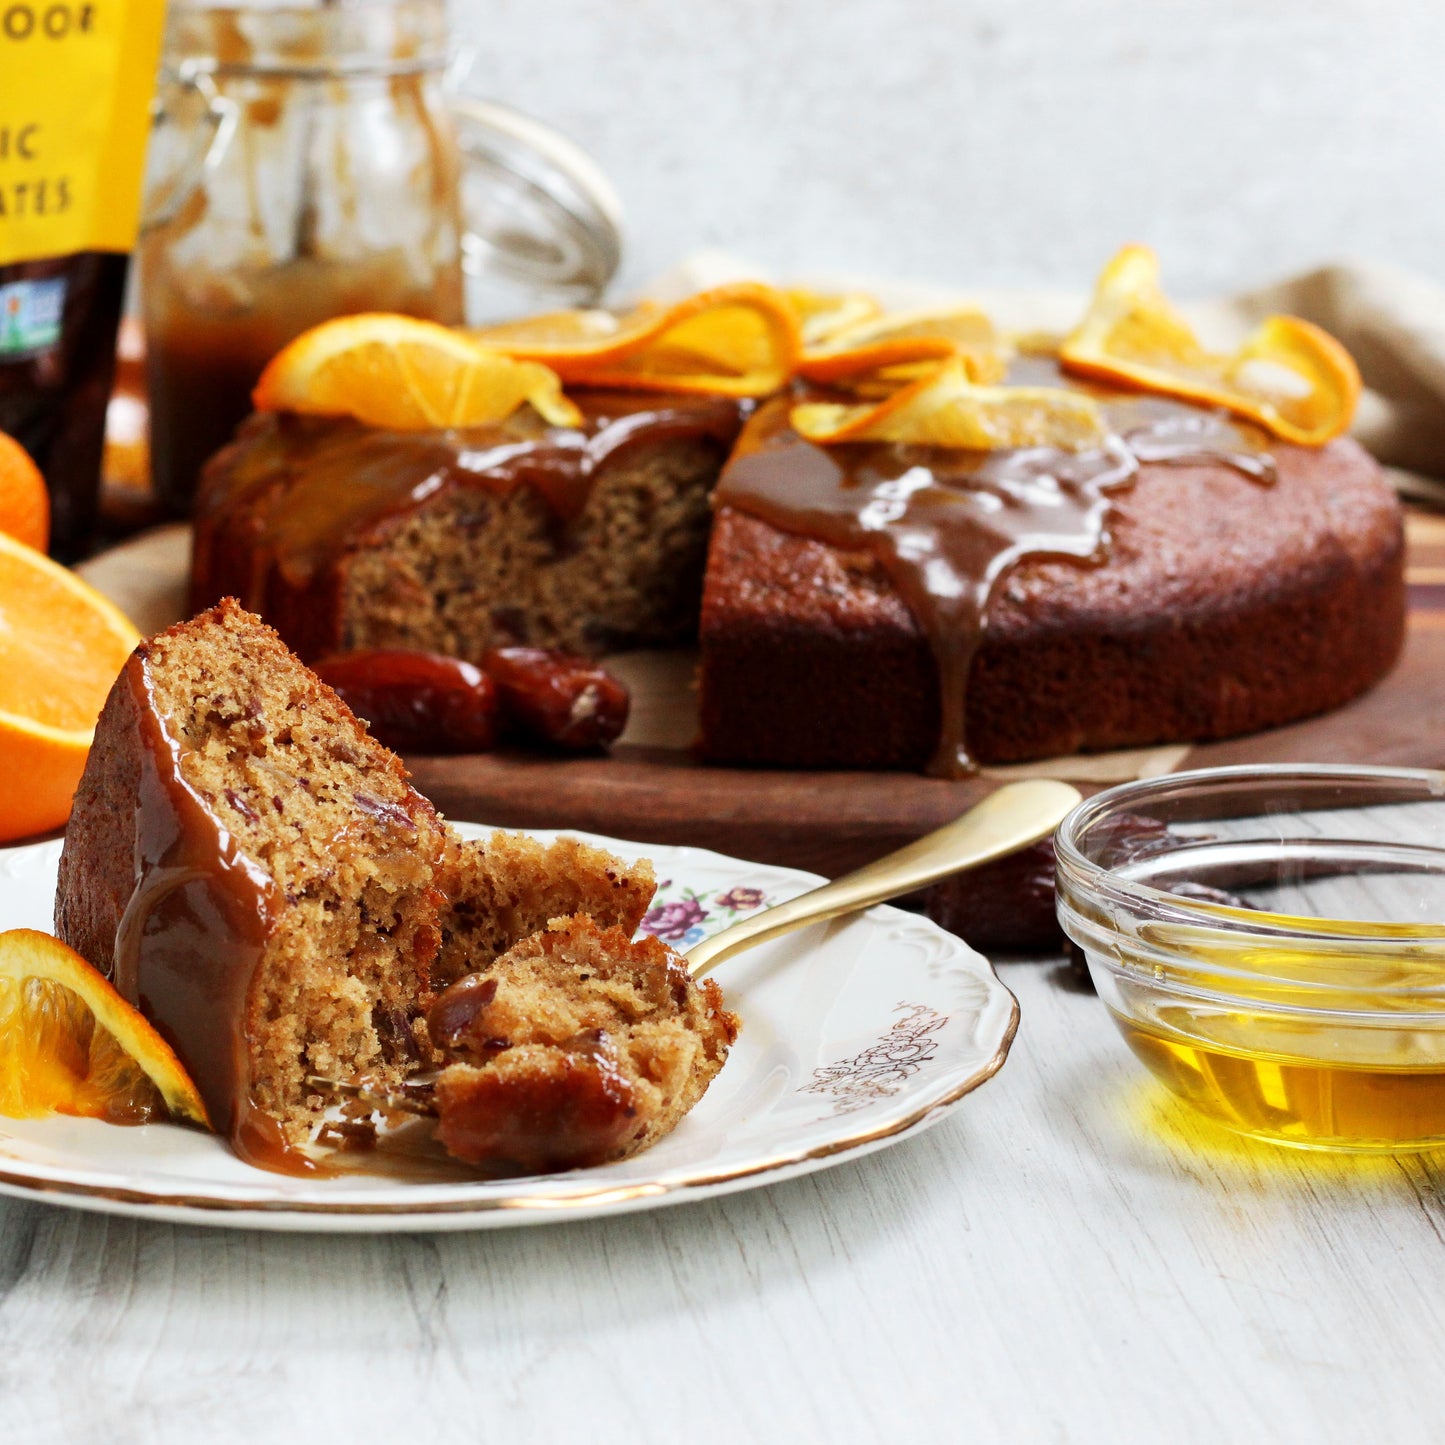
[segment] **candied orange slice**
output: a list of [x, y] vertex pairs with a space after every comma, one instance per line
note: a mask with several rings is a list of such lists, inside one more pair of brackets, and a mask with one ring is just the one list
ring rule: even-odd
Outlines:
[[59, 1113], [133, 1124], [168, 1117], [210, 1127], [205, 1106], [195, 1086], [172, 1051], [149, 1022], [84, 959], [51, 935], [27, 929], [0, 932], [0, 1115], [27, 1118]]
[[964, 359], [955, 355], [940, 365], [933, 374], [900, 389], [877, 404], [806, 402], [793, 407], [789, 418], [794, 429], [807, 440], [824, 444], [852, 441], [877, 441], [984, 450], [1046, 446], [1075, 451], [1099, 443], [1106, 435], [1105, 417], [1095, 400], [1082, 394], [1056, 388], [980, 386], [970, 380]]
[[1007, 369], [1006, 348], [989, 317], [974, 308], [960, 307], [887, 314], [863, 319], [831, 333], [824, 345], [807, 350], [798, 366], [799, 375], [817, 383], [855, 385], [873, 373], [874, 379], [886, 381], [913, 381], [934, 371], [932, 364], [956, 355], [962, 358], [971, 381], [986, 383], [1002, 381]]
[[371, 426], [402, 430], [486, 425], [504, 420], [526, 402], [554, 425], [577, 425], [581, 414], [563, 394], [557, 373], [542, 364], [519, 360], [479, 344], [463, 333], [425, 320], [386, 313], [364, 313], [330, 320], [302, 334], [273, 358], [264, 371], [252, 396], [257, 409], [352, 417]]
[[1232, 357], [1209, 353], [1161, 291], [1157, 258], [1149, 247], [1126, 246], [1103, 271], [1085, 319], [1061, 344], [1060, 360], [1067, 371], [1219, 407], [1256, 422], [1284, 440], [1316, 447], [1345, 432], [1353, 416], [1361, 386], [1358, 368], [1344, 347], [1326, 332], [1304, 320], [1284, 315], [1268, 317]]
[[570, 384], [747, 397], [766, 395], [781, 388], [791, 378], [800, 349], [798, 316], [782, 293], [757, 283], [738, 283], [699, 293], [667, 308], [648, 303], [620, 316], [606, 311], [559, 312], [489, 327], [471, 333], [479, 343], [518, 358], [544, 363]]
[[873, 296], [859, 291], [830, 293], [795, 287], [786, 289], [783, 294], [797, 315], [802, 345], [806, 348], [826, 346], [833, 336], [863, 322], [883, 315], [883, 307]]

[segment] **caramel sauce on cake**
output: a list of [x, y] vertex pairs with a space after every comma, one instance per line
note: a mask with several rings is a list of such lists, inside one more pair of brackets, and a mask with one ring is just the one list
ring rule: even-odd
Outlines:
[[112, 980], [118, 992], [141, 1009], [184, 1062], [218, 1127], [227, 1133], [241, 1158], [288, 1172], [315, 1172], [315, 1163], [287, 1144], [275, 1120], [252, 1100], [245, 1024], [249, 988], [273, 927], [277, 893], [275, 882], [245, 854], [214, 812], [183, 778], [177, 744], [163, 725], [153, 692], [148, 659], [138, 653], [129, 660], [121, 678], [134, 700], [140, 774], [136, 791], [134, 863], [136, 883], [116, 931]]
[[793, 397], [774, 398], [745, 431], [715, 492], [715, 504], [747, 513], [783, 531], [813, 538], [840, 549], [871, 552], [884, 567], [928, 639], [939, 671], [941, 715], [938, 745], [927, 771], [944, 777], [962, 777], [974, 769], [966, 747], [966, 696], [970, 669], [987, 627], [989, 603], [1002, 577], [1020, 561], [1065, 557], [1089, 566], [1107, 559], [1110, 494], [1132, 482], [1142, 464], [1222, 464], [1264, 485], [1274, 481], [1275, 466], [1265, 433], [1222, 412], [1164, 398], [1101, 391], [1068, 383], [1051, 360], [1030, 357], [1012, 367], [1009, 384], [1084, 389], [1102, 401], [1110, 432], [1100, 446], [1075, 452], [1046, 447], [980, 452], [893, 443], [853, 442], [825, 447], [806, 441], [789, 427]]
[[[573, 397], [585, 417], [579, 428], [553, 427], [526, 406], [505, 422], [482, 428], [403, 432], [374, 429], [349, 419], [261, 413], [245, 424], [237, 444], [217, 457], [198, 501], [194, 577], [210, 592], [232, 592], [249, 605], [260, 606], [266, 573], [274, 567], [292, 586], [304, 586], [380, 524], [416, 509], [449, 490], [471, 486], [503, 497], [525, 486], [542, 498], [560, 527], [565, 528], [581, 515], [601, 469], [627, 452], [648, 443], [701, 438], [729, 445], [749, 404], [726, 398], [582, 392]], [[236, 527], [245, 537], [246, 576], [228, 571], [230, 533], [222, 527]]]
[[[503, 832], [478, 842], [460, 840], [410, 785], [404, 767], [261, 621], [229, 601], [140, 645], [110, 691], [78, 791], [58, 869], [55, 934], [104, 973], [172, 1047], [203, 1098], [210, 1121], [247, 1163], [288, 1173], [334, 1173], [313, 1151], [341, 1142], [358, 1153], [429, 1096], [439, 1141], [467, 1164], [484, 1169], [562, 1168], [632, 1154], [675, 1126], [720, 1070], [738, 1027], [713, 983], [694, 984], [676, 955], [654, 939], [632, 940], [655, 893], [652, 869], [567, 838], [549, 845]], [[352, 1113], [332, 1095], [361, 1102]]]

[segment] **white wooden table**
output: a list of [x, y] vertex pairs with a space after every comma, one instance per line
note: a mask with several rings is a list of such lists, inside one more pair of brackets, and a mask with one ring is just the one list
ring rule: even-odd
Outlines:
[[1439, 1165], [1417, 1158], [1363, 1160], [1311, 1157], [1235, 1141], [1165, 1104], [1092, 998], [1063, 986], [1055, 965], [1010, 963], [1000, 970], [1023, 1004], [1022, 1032], [1004, 1071], [936, 1129], [894, 1148], [795, 1183], [614, 1220], [471, 1234], [367, 1238], [244, 1234], [108, 1219], [39, 1204], [0, 1201], [0, 1439], [6, 1442], [297, 1441], [835, 1441], [1425, 1441], [1442, 1439], [1440, 1387], [1445, 1336], [1445, 1202]]

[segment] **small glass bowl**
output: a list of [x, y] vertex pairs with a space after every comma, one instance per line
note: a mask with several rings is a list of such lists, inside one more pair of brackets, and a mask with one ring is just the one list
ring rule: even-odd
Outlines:
[[1058, 912], [1064, 931], [1082, 951], [1099, 994], [1135, 1054], [1175, 1093], [1220, 1123], [1247, 1135], [1302, 1148], [1392, 1152], [1445, 1146], [1445, 771], [1286, 765], [1200, 770], [1112, 788], [1084, 802], [1067, 817], [1056, 834]]

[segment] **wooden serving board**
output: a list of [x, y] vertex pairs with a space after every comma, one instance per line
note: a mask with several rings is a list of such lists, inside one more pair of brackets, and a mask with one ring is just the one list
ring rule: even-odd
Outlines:
[[[417, 786], [451, 818], [522, 828], [575, 828], [645, 842], [691, 845], [834, 876], [870, 860], [951, 819], [1009, 778], [1030, 775], [1065, 777], [1087, 793], [1118, 782], [1198, 766], [1274, 762], [1334, 762], [1445, 767], [1445, 518], [1414, 512], [1410, 524], [1411, 627], [1401, 662], [1379, 687], [1336, 713], [1229, 742], [1056, 759], [1019, 768], [991, 769], [964, 781], [946, 781], [898, 773], [808, 772], [717, 767], [699, 764], [688, 749], [696, 729], [691, 657], [684, 653], [632, 654], [608, 660], [632, 687], [634, 713], [626, 734], [608, 756], [566, 759], [510, 752], [454, 757], [409, 757]], [[87, 563], [84, 572], [149, 631], [179, 617], [189, 543], [184, 529], [168, 527]], [[973, 889], [1016, 885], [1018, 867], [969, 880]], [[935, 913], [949, 918], [947, 887], [922, 900]]]
[[[807, 772], [716, 767], [699, 764], [685, 750], [626, 744], [607, 757], [561, 760], [509, 754], [407, 759], [419, 787], [450, 816], [520, 827], [572, 827], [649, 841], [688, 844], [830, 874], [852, 867], [953, 818], [1011, 776], [1007, 770], [990, 770], [975, 778], [954, 782], [891, 773]], [[1151, 762], [1167, 752], [1174, 766], [1105, 774], [1064, 760], [1052, 767], [1029, 768], [1027, 775], [1062, 776], [1088, 793], [1126, 778], [1196, 767], [1283, 762], [1320, 762], [1445, 767], [1445, 611], [1413, 612], [1404, 656], [1389, 677], [1375, 690], [1336, 713], [1249, 737], [1177, 750], [1151, 750], [1132, 755]]]
[[484, 819], [516, 828], [570, 826], [648, 841], [689, 844], [833, 875], [859, 865], [949, 820], [1010, 777], [1033, 775], [1065, 777], [1087, 793], [1132, 778], [1197, 767], [1274, 762], [1324, 762], [1445, 767], [1445, 519], [1418, 513], [1410, 523], [1411, 624], [1402, 659], [1382, 684], [1343, 709], [1305, 722], [1226, 742], [1051, 760], [1027, 767], [987, 770], [975, 778], [954, 782], [896, 773], [809, 772], [715, 767], [698, 763], [686, 749], [694, 730], [683, 667], [666, 686], [643, 686], [634, 659], [618, 659], [644, 709], [666, 699], [674, 732], [668, 737], [661, 720], [644, 715], [609, 757], [562, 760], [503, 754], [410, 761], [420, 787], [450, 816]]

